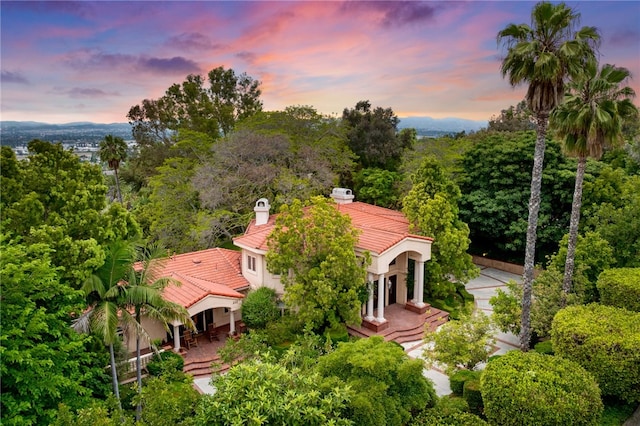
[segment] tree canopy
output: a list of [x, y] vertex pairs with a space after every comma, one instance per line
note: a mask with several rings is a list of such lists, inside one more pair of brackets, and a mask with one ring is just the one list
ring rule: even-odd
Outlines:
[[52, 248], [43, 243], [23, 244], [9, 241], [4, 234], [0, 240], [0, 282], [2, 298], [0, 305], [1, 322], [0, 343], [0, 373], [2, 377], [2, 424], [19, 425], [52, 424], [59, 403], [63, 403], [72, 408], [79, 408], [88, 404], [93, 397], [104, 398], [108, 392], [109, 380], [104, 369], [108, 358], [95, 349], [97, 342], [93, 337], [76, 333], [71, 327], [71, 319], [84, 308], [82, 293], [60, 281], [61, 268], [54, 265], [51, 260]]
[[367, 100], [358, 102], [353, 109], [345, 108], [343, 112], [342, 119], [347, 126], [347, 134], [349, 147], [358, 157], [359, 164], [364, 168], [375, 167], [387, 170], [394, 171], [398, 168], [404, 150], [411, 147], [415, 139], [415, 134], [410, 131], [404, 131], [399, 133], [397, 128], [399, 120], [391, 108], [376, 107], [372, 109], [371, 103]]
[[426, 272], [425, 283], [429, 283], [428, 291], [435, 295], [447, 294], [452, 280], [464, 283], [477, 275], [477, 269], [473, 264], [470, 256], [467, 252], [469, 245], [469, 228], [459, 217], [457, 203], [460, 197], [460, 191], [456, 184], [449, 179], [442, 168], [434, 158], [428, 157], [423, 160], [422, 166], [412, 175], [413, 185], [409, 193], [403, 200], [403, 210], [415, 231], [419, 234], [435, 238], [432, 247], [432, 259], [425, 263]]
[[319, 358], [317, 369], [325, 379], [325, 385], [330, 384], [340, 388], [345, 387], [350, 390], [350, 400], [347, 404], [349, 417], [359, 425], [404, 425], [411, 417], [411, 413], [434, 405], [437, 398], [431, 382], [423, 376], [423, 362], [418, 359], [410, 359], [401, 346], [391, 342], [385, 342], [381, 336], [375, 336], [365, 339], [340, 343], [336, 350]]
[[312, 329], [319, 330], [344, 323], [351, 324], [360, 324], [360, 308], [367, 294], [366, 279], [366, 267], [369, 261], [367, 253], [364, 258], [358, 258], [354, 250], [357, 242], [357, 231], [353, 228], [349, 217], [340, 213], [331, 200], [320, 196], [312, 197], [306, 205], [296, 199], [289, 205], [283, 205], [277, 218], [275, 227], [268, 239], [267, 267], [270, 272], [279, 275], [285, 290], [283, 298], [286, 304], [294, 309], [303, 321]]
[[3, 182], [13, 187], [16, 191], [5, 199], [5, 192], [3, 186], [3, 211], [2, 220], [3, 230], [13, 238], [18, 239], [27, 244], [44, 243], [53, 249], [50, 255], [52, 265], [62, 267], [60, 278], [78, 289], [83, 280], [90, 275], [91, 270], [101, 265], [104, 259], [101, 245], [119, 238], [136, 238], [141, 231], [132, 216], [119, 204], [106, 205], [107, 188], [100, 168], [83, 162], [71, 151], [65, 150], [61, 145], [33, 139], [28, 145], [29, 154], [28, 160], [14, 161], [15, 157], [7, 156], [7, 162], [3, 161], [3, 174], [5, 166], [17, 172], [15, 177], [3, 175]]

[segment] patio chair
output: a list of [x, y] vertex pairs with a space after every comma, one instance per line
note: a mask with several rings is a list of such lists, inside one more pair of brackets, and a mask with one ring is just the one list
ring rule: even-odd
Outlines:
[[214, 340], [219, 340], [218, 334], [215, 323], [212, 323], [208, 325], [207, 332], [208, 337], [211, 343]]
[[192, 346], [198, 346], [198, 342], [197, 337], [193, 336], [192, 332], [190, 330], [186, 330], [183, 335], [184, 342], [186, 347], [190, 350]]

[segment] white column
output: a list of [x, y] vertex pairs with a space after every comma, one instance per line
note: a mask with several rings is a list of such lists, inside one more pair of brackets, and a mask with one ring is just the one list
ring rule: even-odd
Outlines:
[[415, 304], [417, 304], [419, 288], [419, 280], [418, 265], [418, 261], [414, 261], [414, 271], [413, 298], [410, 300]]
[[180, 348], [180, 340], [179, 325], [173, 325], [174, 348], [174, 352], [179, 352]]
[[380, 274], [378, 278], [378, 290], [377, 311], [378, 309], [377, 316], [377, 321], [381, 323], [386, 322], [386, 320], [384, 317], [384, 307], [385, 285], [385, 274]]
[[235, 327], [235, 315], [233, 310], [230, 310], [230, 335], [234, 335], [236, 330]]
[[[417, 278], [417, 283], [418, 291], [416, 299], [416, 304], [419, 308], [424, 306], [423, 298], [424, 292], [424, 261], [419, 261], [421, 262], [416, 262]], [[414, 287], [415, 290], [415, 284]]]
[[365, 318], [368, 321], [372, 321], [374, 318], [373, 314], [374, 306], [373, 302], [374, 302], [373, 276], [373, 274], [372, 273], [368, 273], [368, 287], [369, 295], [367, 303], [367, 314]]

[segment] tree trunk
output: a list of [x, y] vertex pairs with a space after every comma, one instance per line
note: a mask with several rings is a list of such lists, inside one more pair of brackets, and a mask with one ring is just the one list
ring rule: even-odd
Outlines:
[[548, 119], [548, 113], [540, 113], [536, 115], [537, 133], [535, 148], [530, 193], [528, 222], [524, 265], [523, 282], [522, 314], [521, 318], [520, 349], [525, 352], [529, 350], [531, 335], [531, 329], [530, 318], [532, 291], [533, 277], [535, 262], [535, 247], [537, 236], [537, 226], [540, 203], [541, 184]]
[[116, 367], [114, 349], [113, 344], [109, 344], [110, 358], [112, 378], [112, 382], [114, 393], [118, 403], [118, 408], [122, 411], [121, 401], [120, 400], [119, 387]]
[[[141, 367], [140, 339], [140, 333], [136, 331], [136, 369], [138, 392], [138, 401], [136, 409], [136, 422], [139, 422], [141, 418], [141, 394], [142, 390]], [[140, 326], [140, 315], [139, 310], [136, 313], [136, 320]]]
[[115, 176], [115, 180], [117, 195], [119, 201], [122, 206], [123, 202], [119, 184], [118, 169], [117, 167], [114, 168]]
[[570, 222], [569, 237], [562, 289], [563, 291], [561, 301], [561, 306], [565, 307], [567, 295], [571, 291], [575, 260], [575, 255], [580, 217], [582, 191], [583, 185], [584, 173], [586, 165], [586, 156], [580, 156], [578, 161], [574, 192]]

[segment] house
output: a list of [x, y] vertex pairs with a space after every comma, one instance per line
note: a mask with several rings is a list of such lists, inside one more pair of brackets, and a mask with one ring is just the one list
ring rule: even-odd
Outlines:
[[[217, 327], [226, 326], [231, 333], [235, 332], [236, 322], [241, 319], [240, 309], [243, 297], [251, 289], [267, 286], [274, 289], [279, 296], [285, 292], [278, 276], [270, 273], [265, 262], [268, 237], [275, 225], [275, 215], [271, 215], [269, 201], [264, 198], [257, 200], [254, 208], [255, 217], [248, 226], [244, 235], [234, 238], [233, 242], [241, 251], [218, 248], [172, 256], [164, 261], [158, 273], [173, 279], [181, 285], [171, 285], [165, 289], [165, 299], [182, 304], [189, 312], [200, 332], [215, 323]], [[409, 222], [402, 212], [355, 201], [351, 190], [343, 188], [334, 188], [331, 197], [335, 200], [337, 209], [351, 218], [352, 225], [360, 231], [358, 243], [355, 248], [356, 254], [370, 252], [371, 263], [368, 267], [369, 299], [362, 309], [363, 326], [375, 331], [382, 331], [389, 325], [385, 316], [385, 308], [394, 305], [403, 305], [405, 309], [418, 313], [424, 313], [428, 307], [423, 301], [424, 285], [424, 262], [430, 260], [432, 238], [417, 235], [410, 232]], [[169, 339], [163, 328], [149, 323], [148, 331], [152, 338]], [[183, 324], [173, 323], [173, 341], [175, 350], [179, 350]], [[410, 262], [414, 269], [413, 286], [406, 285]]]

